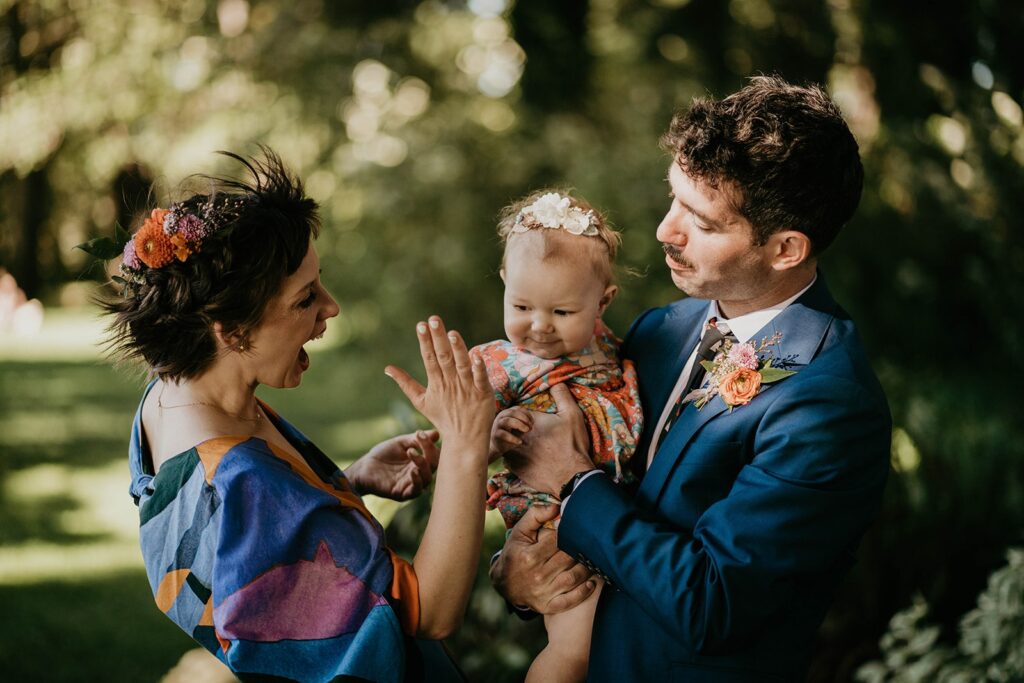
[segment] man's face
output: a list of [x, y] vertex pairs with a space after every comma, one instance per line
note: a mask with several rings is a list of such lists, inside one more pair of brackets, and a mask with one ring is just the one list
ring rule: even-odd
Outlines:
[[772, 272], [768, 247], [754, 245], [752, 225], [733, 206], [729, 199], [729, 187], [721, 183], [717, 189], [686, 175], [676, 162], [670, 165], [668, 177], [672, 201], [670, 208], [658, 227], [656, 235], [663, 246], [673, 282], [681, 290], [692, 297], [717, 300], [721, 302], [742, 302], [759, 296], [767, 285]]

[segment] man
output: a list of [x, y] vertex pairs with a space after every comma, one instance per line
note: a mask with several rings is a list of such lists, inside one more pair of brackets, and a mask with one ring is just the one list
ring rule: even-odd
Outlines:
[[[606, 579], [595, 616], [588, 679], [595, 681], [705, 681], [754, 682], [803, 680], [817, 631], [862, 534], [877, 512], [888, 470], [891, 423], [887, 405], [850, 320], [829, 294], [816, 260], [850, 218], [859, 202], [863, 176], [857, 145], [836, 106], [819, 87], [796, 87], [776, 77], [760, 77], [722, 101], [700, 100], [674, 120], [663, 141], [673, 157], [668, 176], [673, 202], [657, 231], [674, 284], [690, 297], [639, 316], [624, 342], [623, 353], [637, 364], [647, 426], [636, 459], [646, 471], [636, 494], [627, 493], [592, 468], [577, 413], [560, 391], [558, 416], [537, 415], [518, 471], [538, 489], [563, 492], [557, 547]], [[555, 513], [538, 511], [523, 519], [492, 568], [492, 579], [511, 602], [549, 613], [575, 604], [592, 590], [585, 571], [552, 548], [554, 534], [536, 532], [537, 523]], [[756, 370], [785, 368], [792, 374], [757, 372], [766, 383], [727, 387], [720, 373], [705, 372], [700, 360], [727, 370], [724, 351], [749, 341], [759, 351]]]

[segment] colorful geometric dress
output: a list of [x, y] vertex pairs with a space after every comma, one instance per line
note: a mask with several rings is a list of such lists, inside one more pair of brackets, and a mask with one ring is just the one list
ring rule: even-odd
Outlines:
[[[601, 320], [597, 320], [592, 343], [579, 352], [551, 360], [543, 359], [505, 340], [498, 340], [473, 348], [484, 361], [499, 411], [514, 405], [541, 412], [554, 413], [558, 408], [549, 393], [550, 387], [565, 382], [583, 413], [590, 437], [592, 462], [619, 483], [632, 484], [636, 477], [626, 465], [635, 452], [642, 432], [643, 422], [635, 368], [630, 360], [619, 361], [618, 350], [620, 342]], [[533, 503], [551, 504], [559, 502], [556, 496], [528, 486], [511, 471], [501, 471], [488, 481], [487, 508], [499, 510], [507, 527], [511, 528]]]
[[459, 681], [464, 680], [440, 643], [412, 638], [420, 622], [417, 578], [411, 565], [386, 547], [383, 530], [351, 488], [343, 473], [308, 439], [263, 404], [265, 412], [301, 458], [256, 437], [228, 436], [207, 440], [165, 462], [155, 477], [142, 433], [141, 403], [133, 425], [130, 450], [131, 492], [139, 507], [141, 548], [151, 588], [160, 610], [243, 679], [313, 681]]

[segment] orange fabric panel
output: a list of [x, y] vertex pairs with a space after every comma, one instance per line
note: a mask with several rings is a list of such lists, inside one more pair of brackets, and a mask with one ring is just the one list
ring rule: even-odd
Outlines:
[[308, 484], [333, 496], [341, 502], [343, 506], [355, 509], [370, 521], [375, 521], [375, 519], [357, 495], [350, 491], [340, 491], [322, 481], [309, 466], [304, 459], [297, 457], [288, 451], [276, 446], [268, 441], [267, 444], [275, 456], [289, 464], [294, 472]]
[[213, 611], [212, 594], [204, 606], [204, 610], [197, 625], [202, 626], [214, 626], [213, 615]]
[[212, 480], [223, 457], [230, 449], [244, 441], [246, 437], [229, 436], [213, 438], [199, 444], [196, 449], [204, 468], [206, 482], [212, 485]]
[[420, 621], [420, 606], [418, 580], [412, 565], [395, 554], [392, 550], [388, 549], [393, 567], [393, 578], [390, 590], [390, 595], [394, 600], [393, 605], [398, 616], [404, 632], [413, 637], [418, 632]]
[[167, 573], [161, 581], [154, 596], [157, 605], [160, 610], [165, 613], [169, 611], [184, 585], [190, 570], [186, 568], [172, 571]]

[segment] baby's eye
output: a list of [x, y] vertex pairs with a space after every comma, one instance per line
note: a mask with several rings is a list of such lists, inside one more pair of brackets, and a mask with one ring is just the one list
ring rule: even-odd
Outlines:
[[520, 304], [515, 304], [514, 303], [513, 308], [518, 311], [525, 311], [527, 310], [527, 306]]
[[568, 316], [573, 314], [573, 311], [570, 311], [561, 309], [557, 309], [553, 312], [558, 316]]

